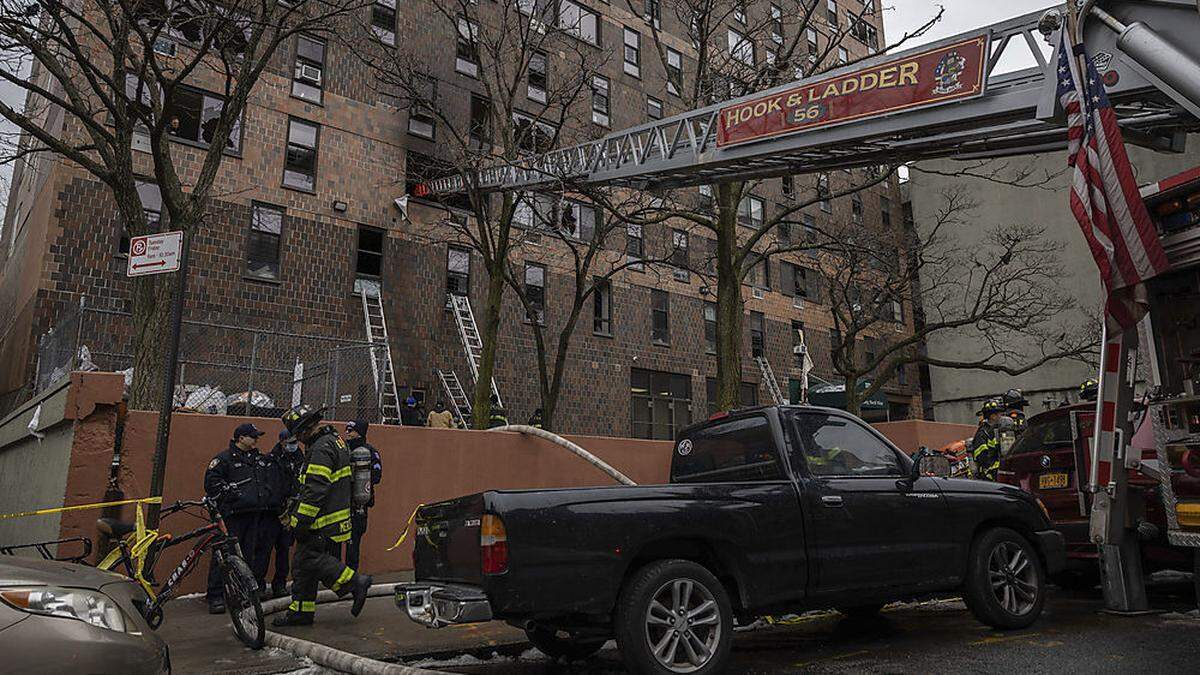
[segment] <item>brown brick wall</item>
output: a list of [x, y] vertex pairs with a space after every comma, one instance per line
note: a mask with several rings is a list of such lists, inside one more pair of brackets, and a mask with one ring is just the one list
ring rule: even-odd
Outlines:
[[[431, 402], [440, 397], [433, 368], [453, 368], [464, 380], [469, 375], [451, 315], [444, 309], [446, 234], [428, 223], [441, 217], [414, 206], [415, 225], [402, 221], [391, 200], [402, 193], [406, 150], [430, 152], [437, 146], [407, 135], [405, 114], [382, 104], [371, 77], [352, 55], [332, 44], [328, 50], [324, 106], [290, 97], [291, 45], [286, 46], [252, 97], [243, 121], [240, 155], [224, 159], [207, 223], [192, 242], [193, 266], [189, 282], [188, 319], [350, 338], [364, 337], [360, 305], [352, 292], [357, 229], [362, 224], [387, 230], [383, 280], [399, 386], [425, 389]], [[583, 313], [569, 354], [558, 427], [576, 433], [629, 435], [629, 372], [631, 367], [680, 373], [692, 377], [693, 420], [705, 414], [705, 378], [715, 376], [715, 359], [705, 352], [701, 281], [695, 274], [687, 285], [671, 280], [669, 272], [623, 272], [614, 283], [612, 338], [593, 335], [590, 304]], [[57, 165], [38, 209], [47, 213], [43, 247], [7, 261], [5, 279], [27, 273], [31, 264], [40, 267], [32, 305], [7, 305], [9, 332], [0, 353], [28, 357], [9, 379], [11, 385], [31, 376], [37, 352], [28, 345], [82, 294], [111, 305], [127, 298], [126, 260], [116, 254], [121, 227], [105, 188], [78, 168]], [[611, 129], [645, 122], [645, 94], [664, 100], [667, 116], [681, 110], [681, 101], [668, 95], [648, 26], [621, 6], [592, 4], [606, 16], [596, 54], [612, 84]], [[822, 305], [809, 303], [799, 311], [779, 291], [779, 263], [771, 262], [772, 291], [757, 300], [745, 289], [747, 311], [762, 311], [767, 317], [766, 352], [785, 391], [792, 364], [790, 321], [803, 320], [819, 376], [830, 377], [827, 333], [832, 321]], [[498, 378], [511, 419], [523, 422], [538, 404], [535, 347], [516, 298], [508, 297], [502, 322]], [[399, 41], [406, 47], [435, 57], [448, 105], [465, 112], [474, 83], [453, 72], [453, 39], [433, 30], [418, 4], [400, 4]], [[286, 208], [278, 282], [246, 278], [244, 260], [251, 206], [255, 200]], [[311, 194], [281, 186], [288, 117], [321, 124], [316, 192]], [[570, 282], [551, 254], [546, 284], [550, 348], [569, 306]], [[671, 290], [671, 346], [650, 345], [650, 288]], [[620, 57], [622, 24], [642, 33], [642, 79], [624, 75]], [[878, 194], [890, 194], [894, 223], [900, 224], [898, 188], [892, 182], [865, 197], [867, 223], [878, 222]], [[196, 148], [174, 143], [175, 162], [186, 183], [193, 177], [202, 155]], [[646, 228], [647, 250], [666, 250], [670, 234], [666, 228]], [[481, 307], [485, 273], [477, 257], [472, 264], [473, 305]], [[782, 201], [778, 179], [757, 186], [768, 210]], [[756, 383], [761, 379], [751, 358], [747, 324], [743, 381]], [[834, 203], [831, 216], [811, 208], [817, 219], [850, 218], [849, 199]], [[691, 245], [693, 261], [708, 249], [693, 231]], [[812, 178], [796, 178], [797, 193], [811, 190]], [[143, 173], [150, 174], [147, 155], [134, 153]], [[335, 200], [348, 204], [345, 213], [333, 209]], [[671, 30], [675, 18], [664, 16], [664, 29]], [[623, 248], [623, 236], [616, 235], [611, 246]], [[915, 392], [915, 374], [905, 396]], [[695, 70], [685, 62], [685, 78]], [[675, 40], [686, 54], [686, 40]], [[212, 350], [224, 347], [214, 338]]]

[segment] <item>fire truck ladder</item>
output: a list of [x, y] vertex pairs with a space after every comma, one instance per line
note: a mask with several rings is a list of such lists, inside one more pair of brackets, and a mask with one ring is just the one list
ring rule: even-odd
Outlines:
[[400, 425], [400, 404], [395, 379], [389, 339], [382, 301], [382, 288], [374, 286], [364, 286], [361, 291], [361, 299], [366, 331], [370, 347], [370, 363], [378, 400], [382, 423]]
[[435, 372], [450, 403], [450, 407], [455, 419], [463, 428], [467, 428], [467, 417], [471, 415], [471, 406], [470, 399], [463, 387], [456, 373], [452, 370], [446, 371], [437, 368]]
[[[609, 134], [596, 140], [534, 156], [517, 163], [482, 168], [475, 177], [480, 188], [491, 191], [527, 190], [560, 182], [627, 186], [647, 190], [891, 164], [941, 157], [972, 159], [1034, 153], [1066, 148], [1066, 136], [1056, 102], [1055, 53], [1048, 58], [1043, 48], [1058, 27], [1043, 23], [1044, 11], [1038, 11], [913, 49], [885, 54], [778, 87]], [[1102, 20], [1087, 22], [1083, 37], [1089, 53], [1106, 59], [1105, 70], [1118, 75], [1108, 89], [1127, 140], [1159, 151], [1181, 152], [1183, 137], [1178, 131], [1195, 125], [1200, 115], [1200, 49], [1200, 15], [1192, 0], [1115, 1], [1104, 3], [1108, 11], [1089, 9]], [[847, 75], [979, 38], [987, 40], [983, 94], [948, 105], [933, 105], [776, 135], [752, 142], [721, 144], [718, 139], [719, 115], [731, 106]], [[423, 193], [435, 195], [464, 192], [464, 179], [457, 174], [436, 179], [420, 187]], [[1027, 52], [1037, 66], [1001, 73], [1002, 62], [1014, 52]]]
[[761, 373], [762, 379], [772, 400], [775, 405], [785, 405], [789, 402], [783, 395], [769, 361], [763, 356], [759, 356], [754, 359], [758, 366]]
[[[470, 369], [473, 382], [478, 383], [480, 361], [482, 352], [482, 343], [468, 297], [450, 294], [454, 316]], [[498, 404], [502, 405], [497, 383], [493, 377], [491, 383], [492, 395]]]

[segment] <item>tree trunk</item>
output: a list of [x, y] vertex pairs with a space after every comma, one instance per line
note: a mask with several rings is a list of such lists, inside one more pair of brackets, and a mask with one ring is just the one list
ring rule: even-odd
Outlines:
[[[137, 277], [132, 280], [132, 298], [131, 339], [133, 372], [129, 392], [129, 404], [130, 409], [157, 410], [161, 408], [171, 328], [171, 308], [178, 272]], [[129, 224], [130, 235], [147, 234], [163, 230], [163, 222], [159, 222], [158, 227], [151, 227], [146, 219], [133, 182], [129, 180], [128, 189], [116, 191], [119, 215]], [[195, 223], [181, 217], [175, 227], [185, 232], [185, 236], [192, 236], [197, 228]]]
[[[566, 364], [570, 342], [579, 319], [582, 304], [577, 300], [564, 328], [560, 331], [556, 347], [553, 374], [547, 387], [543, 376], [542, 398], [541, 400], [543, 428], [550, 431], [554, 428], [554, 419], [557, 406], [557, 401], [561, 391], [564, 369]], [[545, 352], [543, 348], [539, 353], [539, 359], [545, 360]]]
[[716, 352], [717, 368], [717, 409], [727, 410], [741, 406], [740, 390], [742, 371], [742, 327], [744, 303], [741, 291], [741, 262], [737, 254], [737, 196], [741, 191], [739, 187], [729, 184], [721, 184], [715, 189], [717, 244], [717, 328]]
[[845, 378], [846, 394], [845, 398], [846, 404], [846, 411], [853, 415], [861, 417], [861, 400], [857, 388], [858, 376], [848, 376]]
[[488, 267], [488, 283], [486, 300], [482, 315], [482, 323], [479, 327], [481, 343], [481, 358], [473, 395], [472, 412], [473, 428], [486, 430], [491, 412], [491, 383], [494, 373], [497, 342], [505, 282], [503, 270], [504, 260], [500, 260], [495, 269]]
[[174, 274], [161, 274], [136, 278], [133, 283], [131, 327], [133, 331], [132, 341], [133, 355], [133, 374], [129, 392], [129, 408], [141, 410], [157, 410], [161, 405], [170, 331], [171, 300], [174, 286]]

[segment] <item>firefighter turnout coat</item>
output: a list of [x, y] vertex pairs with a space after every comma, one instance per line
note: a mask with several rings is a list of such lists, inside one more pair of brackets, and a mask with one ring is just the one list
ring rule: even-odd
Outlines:
[[298, 497], [291, 511], [290, 520], [292, 527], [299, 531], [307, 530], [321, 537], [337, 542], [347, 541], [351, 535], [352, 480], [349, 448], [332, 427], [326, 424], [316, 432], [315, 437], [307, 445], [307, 462], [301, 474]]

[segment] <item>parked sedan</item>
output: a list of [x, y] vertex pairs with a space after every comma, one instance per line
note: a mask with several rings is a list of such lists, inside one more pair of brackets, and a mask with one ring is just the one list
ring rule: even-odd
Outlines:
[[144, 607], [147, 599], [143, 590], [127, 577], [86, 566], [62, 562], [0, 555], [0, 652], [5, 656], [0, 671], [18, 673], [170, 673], [168, 646], [147, 624], [139, 607]]

